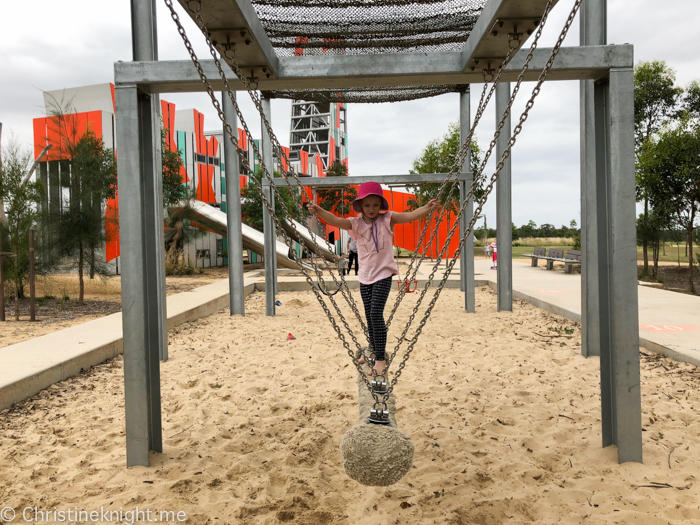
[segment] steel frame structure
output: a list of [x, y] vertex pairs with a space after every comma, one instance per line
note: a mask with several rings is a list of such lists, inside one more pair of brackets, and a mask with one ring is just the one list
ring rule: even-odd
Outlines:
[[[606, 46], [606, 0], [584, 0], [581, 12], [581, 46], [561, 49], [547, 80], [580, 80], [581, 88], [582, 317], [583, 356], [601, 355], [602, 446], [617, 445], [619, 462], [642, 461], [636, 258], [633, 108], [633, 46]], [[122, 282], [127, 466], [149, 465], [149, 450], [162, 451], [159, 359], [167, 359], [167, 338], [165, 318], [161, 183], [158, 169], [157, 94], [205, 90], [191, 61], [157, 61], [154, 0], [132, 0], [133, 61], [115, 63], [116, 106], [123, 275]], [[489, 0], [462, 51], [421, 54], [392, 54], [277, 57], [249, 0], [210, 0], [202, 5], [202, 16], [220, 50], [235, 42], [239, 48], [235, 58], [261, 90], [484, 83], [481, 70], [499, 66], [507, 51], [506, 32], [516, 24], [534, 23], [541, 17], [547, 0]], [[511, 192], [508, 166], [500, 176], [497, 189], [497, 210], [499, 235], [498, 310], [512, 310], [512, 275], [509, 248]], [[242, 313], [242, 261], [233, 245], [241, 242], [232, 236], [230, 246], [231, 313]], [[496, 94], [497, 120], [501, 117], [509, 82], [517, 79], [526, 55], [520, 51], [505, 68]], [[467, 313], [474, 311], [473, 265], [463, 264], [461, 279]], [[266, 254], [267, 315], [274, 315], [275, 258]], [[552, 50], [537, 50], [524, 80], [535, 81]], [[469, 91], [460, 95], [461, 137], [469, 128]], [[214, 89], [224, 88], [212, 61], [202, 61]], [[275, 237], [271, 218], [265, 213], [266, 246], [272, 247]], [[262, 132], [263, 162], [273, 164], [269, 138]], [[459, 178], [462, 198], [472, 176], [467, 165]], [[241, 221], [232, 205], [228, 231], [234, 232]], [[227, 195], [235, 195], [234, 178], [227, 177]], [[231, 74], [232, 89], [243, 89], [243, 83]], [[509, 123], [502, 132], [506, 142], [511, 134]], [[390, 182], [409, 182], [408, 177], [397, 177]], [[472, 253], [465, 251], [465, 261], [473, 261]], [[263, 104], [269, 121], [269, 101]], [[233, 115], [224, 101], [227, 116]]]

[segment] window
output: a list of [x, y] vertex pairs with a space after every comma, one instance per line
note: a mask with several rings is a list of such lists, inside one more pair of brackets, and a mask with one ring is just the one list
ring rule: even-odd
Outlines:
[[197, 259], [210, 259], [210, 250], [208, 249], [197, 249], [196, 254]]

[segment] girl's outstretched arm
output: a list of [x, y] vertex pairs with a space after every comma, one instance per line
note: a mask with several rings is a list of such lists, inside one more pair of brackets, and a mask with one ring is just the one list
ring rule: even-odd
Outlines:
[[425, 205], [410, 212], [402, 212], [404, 213], [393, 212], [391, 219], [391, 225], [408, 223], [422, 218], [428, 215], [430, 211], [439, 207], [439, 202], [437, 199], [433, 199]]
[[325, 210], [316, 204], [308, 203], [307, 206], [308, 210], [313, 214], [317, 215], [320, 219], [332, 226], [338, 227], [347, 230], [352, 230], [352, 224], [349, 219], [342, 218], [337, 216], [331, 212]]

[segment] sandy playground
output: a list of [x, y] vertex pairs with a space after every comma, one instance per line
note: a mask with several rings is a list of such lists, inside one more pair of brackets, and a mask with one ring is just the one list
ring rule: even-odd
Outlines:
[[[344, 476], [339, 449], [340, 438], [357, 420], [355, 375], [350, 362], [311, 292], [283, 293], [276, 318], [265, 318], [263, 294], [248, 297], [246, 318], [229, 318], [226, 310], [170, 331], [171, 359], [161, 367], [164, 453], [152, 453], [151, 466], [126, 469], [122, 362], [121, 357], [52, 387], [0, 415], [0, 507], [52, 509], [139, 509], [183, 511], [192, 524], [501, 524], [700, 524], [700, 393], [700, 375], [695, 367], [652, 355], [642, 358], [642, 386], [645, 464], [617, 465], [615, 447], [601, 449], [598, 358], [581, 358], [579, 326], [516, 300], [515, 313], [495, 313], [495, 293], [482, 287], [477, 293], [478, 314], [464, 314], [460, 292], [446, 289], [396, 388], [399, 426], [411, 436], [416, 447], [414, 467], [400, 483], [388, 488], [366, 488]], [[407, 298], [389, 336], [392, 342], [408, 316], [416, 294]]]

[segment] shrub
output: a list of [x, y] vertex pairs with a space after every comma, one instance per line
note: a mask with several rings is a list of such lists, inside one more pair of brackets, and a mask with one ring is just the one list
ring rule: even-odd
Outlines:
[[166, 272], [166, 276], [173, 276], [194, 275], [194, 266], [188, 263], [175, 264], [172, 260], [166, 258], [165, 268]]

